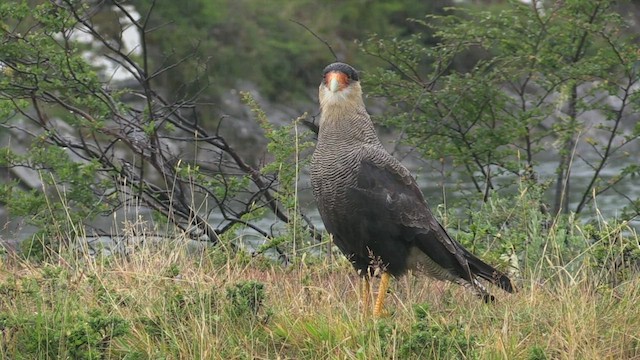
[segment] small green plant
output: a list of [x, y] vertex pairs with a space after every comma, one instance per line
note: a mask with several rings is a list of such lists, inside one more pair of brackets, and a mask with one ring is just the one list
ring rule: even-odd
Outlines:
[[174, 278], [180, 275], [180, 267], [178, 264], [172, 263], [165, 271], [165, 276], [169, 277], [170, 278]]
[[314, 144], [308, 140], [310, 136], [309, 132], [299, 132], [298, 126], [304, 119], [306, 115], [301, 116], [286, 126], [277, 127], [269, 122], [265, 113], [249, 92], [241, 93], [243, 102], [250, 108], [269, 142], [267, 148], [269, 154], [273, 157], [273, 161], [262, 168], [261, 172], [265, 175], [273, 178], [275, 191], [273, 197], [282, 205], [278, 212], [281, 219], [286, 219], [285, 230], [276, 236], [270, 236], [268, 241], [257, 250], [261, 253], [270, 249], [285, 249], [296, 257], [298, 248], [308, 243], [309, 234], [304, 229], [311, 225], [305, 222], [298, 206], [298, 179], [301, 169], [309, 163], [309, 150]]
[[390, 354], [394, 349], [388, 344], [393, 344], [393, 338], [395, 329], [393, 325], [385, 321], [381, 321], [376, 324], [377, 328], [377, 332], [380, 344], [380, 348], [381, 353], [386, 354]]
[[11, 348], [17, 353], [36, 358], [56, 358], [97, 359], [104, 358], [114, 340], [129, 333], [129, 322], [118, 316], [106, 314], [98, 310], [93, 310], [86, 314], [70, 314], [65, 318], [60, 318], [60, 314], [53, 312], [37, 313], [27, 313], [4, 316], [0, 325], [5, 335], [12, 340]]
[[605, 223], [600, 226], [589, 224], [584, 227], [584, 234], [589, 238], [593, 245], [590, 249], [590, 255], [589, 259], [594, 272], [603, 283], [607, 283], [612, 287], [629, 280], [636, 276], [640, 273], [640, 242], [634, 230], [628, 226], [627, 222], [614, 222], [610, 223]]
[[412, 326], [410, 335], [401, 346], [401, 352], [403, 357], [411, 357], [435, 359], [473, 359], [478, 358], [475, 352], [476, 341], [474, 336], [469, 336], [465, 329], [458, 326], [447, 323], [439, 323], [431, 316], [428, 304], [415, 307], [416, 322]]
[[546, 354], [544, 349], [538, 346], [534, 346], [530, 348], [528, 356], [528, 360], [546, 360], [549, 358]]
[[93, 310], [85, 317], [79, 318], [72, 329], [66, 331], [66, 342], [70, 357], [77, 359], [96, 359], [103, 358], [107, 352], [112, 341], [116, 338], [124, 336], [129, 333], [129, 322], [117, 316], [109, 315], [105, 314], [98, 310]]
[[233, 315], [238, 317], [243, 316], [249, 316], [256, 317], [262, 308], [265, 298], [265, 293], [264, 284], [256, 281], [249, 280], [241, 282], [228, 286], [226, 290], [227, 298], [230, 302], [230, 310]]

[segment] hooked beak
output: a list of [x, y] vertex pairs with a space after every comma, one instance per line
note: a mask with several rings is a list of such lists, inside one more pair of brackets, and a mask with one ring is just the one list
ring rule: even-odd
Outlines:
[[333, 71], [326, 74], [325, 79], [325, 84], [331, 92], [335, 93], [343, 89], [348, 86], [349, 82], [348, 76], [341, 72], [337, 71]]

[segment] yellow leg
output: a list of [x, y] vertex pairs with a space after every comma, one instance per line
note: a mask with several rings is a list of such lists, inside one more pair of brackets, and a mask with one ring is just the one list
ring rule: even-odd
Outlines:
[[370, 284], [368, 275], [366, 275], [362, 278], [361, 283], [362, 290], [361, 294], [362, 298], [363, 314], [365, 317], [369, 313], [370, 301]]
[[379, 318], [382, 314], [385, 296], [389, 286], [390, 276], [388, 272], [382, 272], [381, 279], [378, 291], [378, 293], [374, 308], [373, 313], [374, 318]]

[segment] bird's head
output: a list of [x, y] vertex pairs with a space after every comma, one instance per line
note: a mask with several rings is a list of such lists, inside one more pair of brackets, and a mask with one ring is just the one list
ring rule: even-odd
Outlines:
[[339, 62], [335, 62], [327, 66], [323, 71], [322, 81], [319, 88], [319, 96], [320, 106], [324, 111], [331, 107], [356, 106], [363, 105], [362, 98], [362, 91], [360, 85], [358, 72], [351, 66], [347, 64]]

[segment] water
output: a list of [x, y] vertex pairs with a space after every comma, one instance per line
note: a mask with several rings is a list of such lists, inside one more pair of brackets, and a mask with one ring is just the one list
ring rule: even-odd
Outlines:
[[[463, 196], [474, 191], [472, 183], [460, 183], [460, 174], [454, 174], [445, 180], [439, 172], [425, 170], [428, 166], [417, 166], [420, 162], [410, 161], [413, 173], [417, 178], [419, 185], [432, 208], [442, 204], [446, 197], [446, 204], [453, 204]], [[119, 212], [111, 216], [98, 219], [92, 225], [97, 228], [109, 230], [112, 234], [122, 234], [126, 232], [122, 228], [124, 223], [135, 224], [141, 228], [136, 231], [154, 234], [150, 210], [140, 209], [132, 213]], [[621, 193], [631, 198], [640, 196], [640, 189], [634, 181], [626, 181], [617, 188], [618, 193], [610, 191], [598, 196], [596, 200], [597, 208], [604, 219], [613, 219], [621, 214]], [[0, 234], [1, 241], [12, 248], [22, 239], [29, 238], [36, 230], [25, 225], [23, 221], [8, 218], [6, 212], [0, 210], [0, 220], [5, 225]], [[299, 183], [299, 203], [304, 213], [320, 231], [325, 229], [315, 206], [307, 174], [303, 173]], [[585, 163], [575, 163], [572, 172], [571, 188], [573, 192], [570, 197], [570, 209], [575, 209], [582, 194], [580, 190], [586, 187], [593, 173]], [[93, 249], [102, 248], [110, 252], [120, 251], [130, 245], [127, 243], [136, 237], [122, 235], [111, 240], [104, 236], [95, 236], [88, 232], [88, 241]], [[251, 251], [261, 245], [266, 240], [253, 230], [246, 228], [237, 235]], [[548, 179], [555, 180], [556, 162], [549, 161], [540, 164], [537, 168], [542, 181]], [[260, 228], [271, 229], [276, 233], [283, 228], [283, 224], [274, 223], [274, 216], [270, 215], [255, 222]], [[603, 179], [613, 178], [620, 170], [622, 166], [613, 166], [600, 173]], [[592, 205], [584, 210], [584, 218], [589, 218], [595, 215]], [[223, 219], [219, 214], [215, 214], [210, 220], [212, 224], [220, 223]], [[630, 224], [639, 229], [640, 223], [636, 220]], [[548, 200], [550, 204], [553, 198], [549, 195]], [[150, 236], [155, 242], [158, 237]]]

